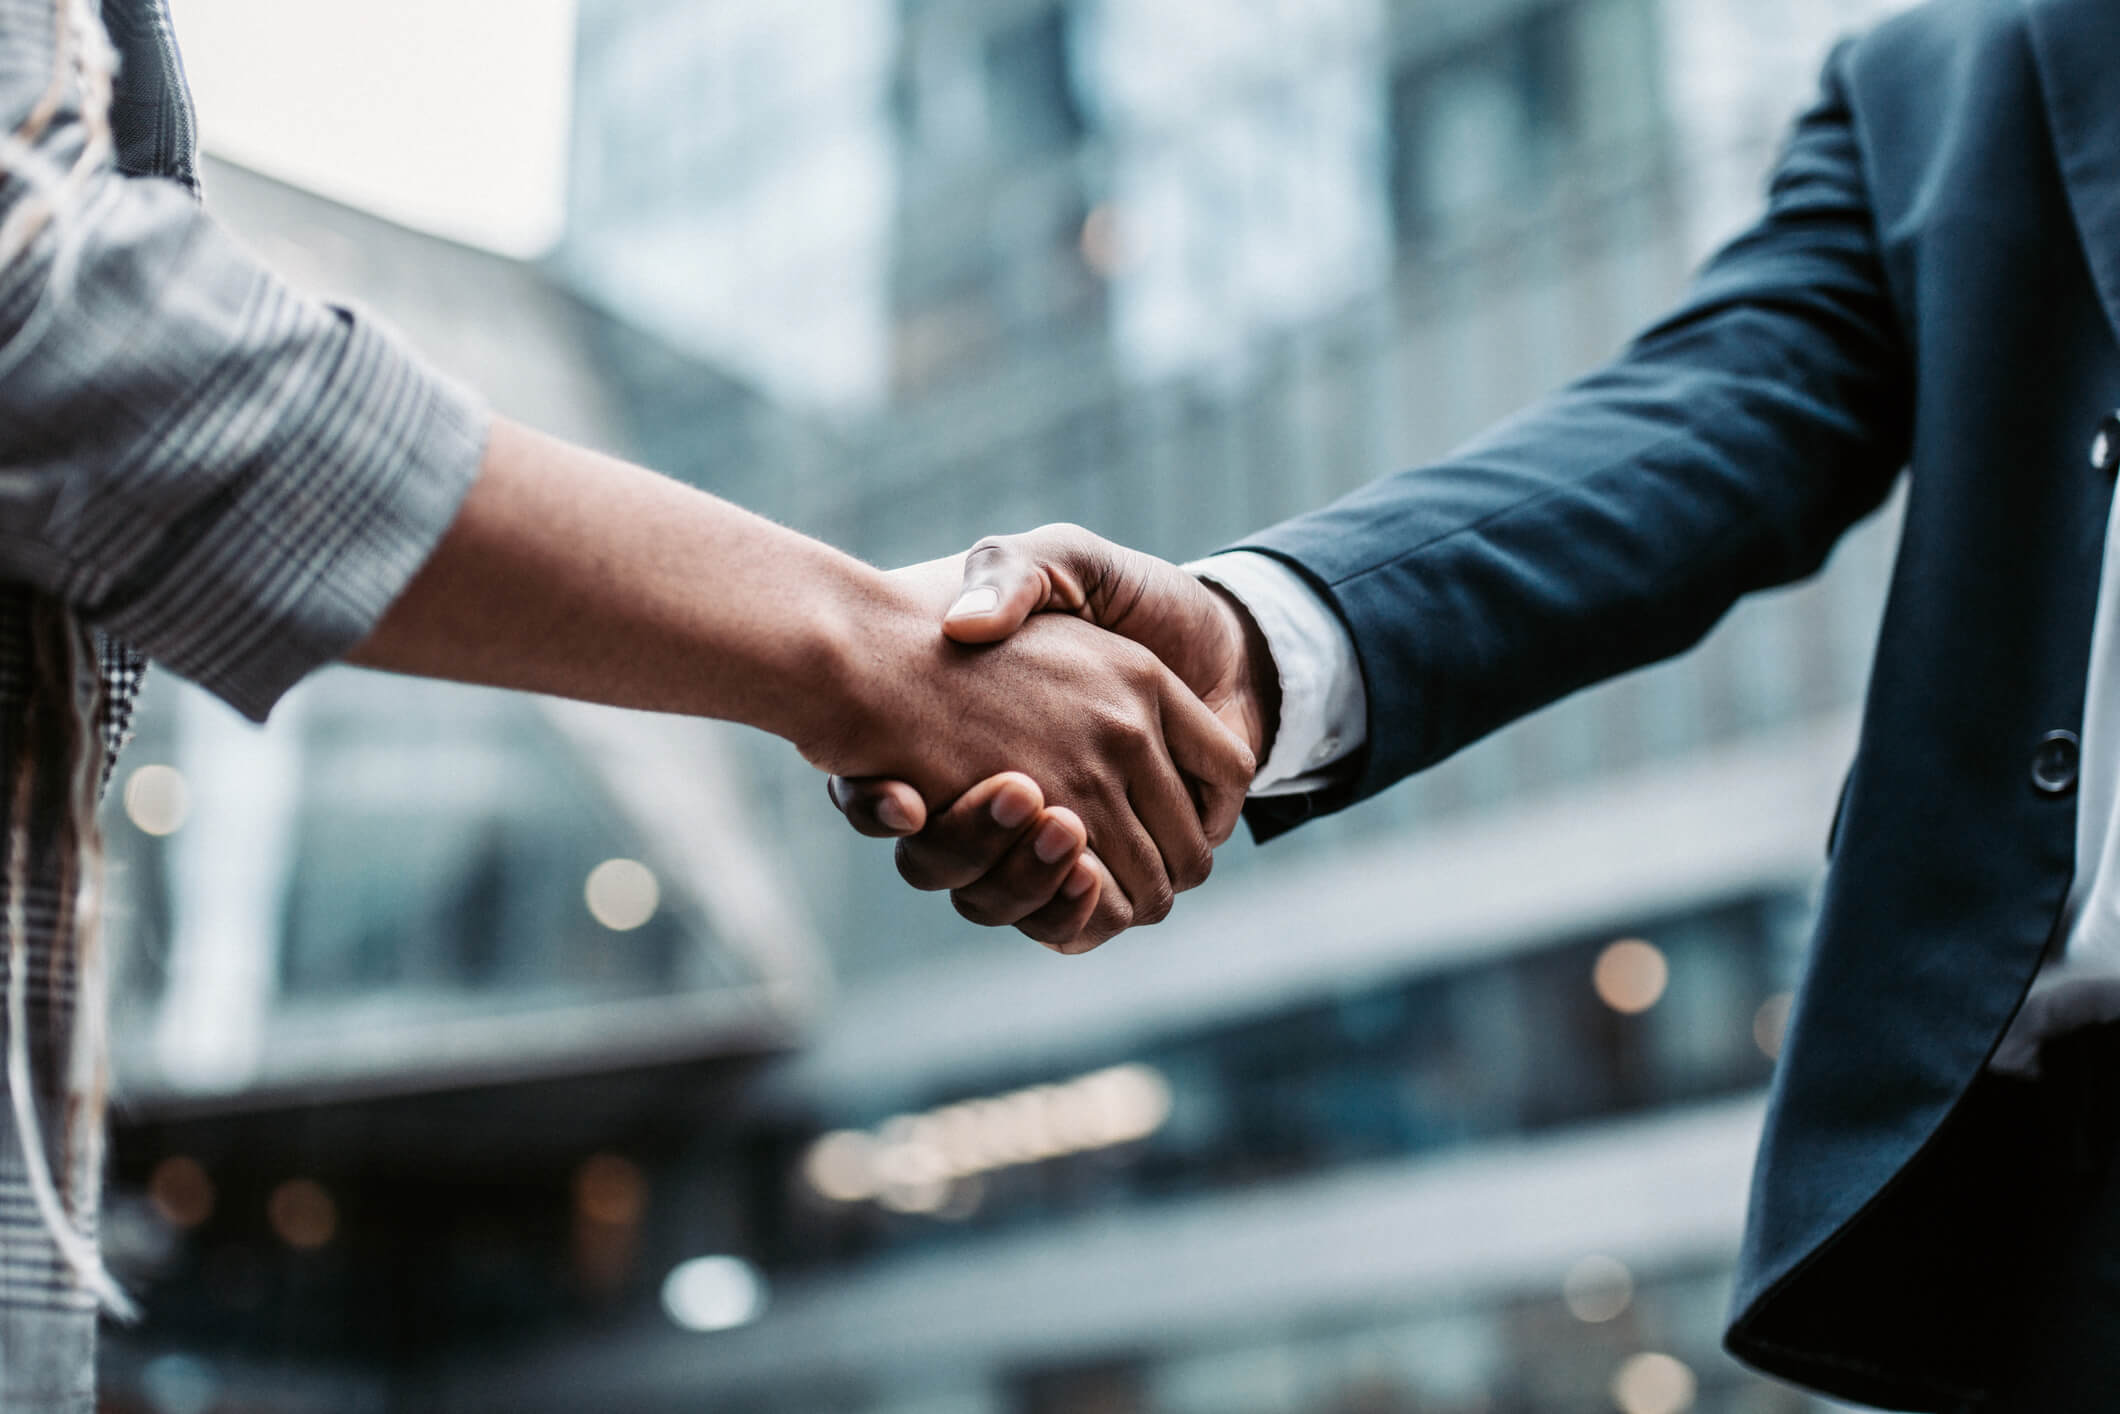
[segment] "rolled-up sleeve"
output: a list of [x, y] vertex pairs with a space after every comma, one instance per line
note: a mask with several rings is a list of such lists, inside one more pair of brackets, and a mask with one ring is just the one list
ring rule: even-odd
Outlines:
[[[287, 288], [198, 208], [180, 184], [104, 170], [94, 175], [64, 225], [51, 227], [0, 274], [0, 578], [30, 582], [257, 720], [302, 676], [358, 643], [404, 588], [447, 529], [477, 473], [489, 420], [483, 408], [358, 314], [309, 301]], [[0, 64], [0, 120], [13, 130], [38, 97]], [[28, 192], [17, 179], [0, 183], [0, 217]], [[62, 123], [44, 140], [63, 158], [68, 137]]]

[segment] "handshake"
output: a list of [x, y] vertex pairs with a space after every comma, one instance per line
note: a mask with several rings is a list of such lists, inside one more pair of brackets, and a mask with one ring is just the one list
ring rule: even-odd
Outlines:
[[[898, 840], [897, 867], [915, 889], [948, 890], [959, 913], [978, 925], [1013, 926], [1059, 953], [1083, 953], [1131, 926], [1160, 922], [1179, 893], [1207, 879], [1215, 850], [1234, 831], [1252, 779], [1275, 734], [1281, 690], [1263, 635], [1235, 598], [1168, 562], [1112, 544], [1076, 526], [1058, 525], [982, 542], [965, 555], [908, 567], [886, 577], [901, 594], [862, 657], [862, 707], [817, 740], [798, 743], [811, 761], [833, 772], [831, 798], [858, 832]], [[925, 628], [893, 653], [909, 612]]]
[[951, 890], [960, 913], [981, 924], [1015, 926], [1059, 951], [1081, 952], [1136, 924], [1162, 920], [1178, 892], [1201, 884], [1236, 821], [1279, 722], [1281, 686], [1264, 636], [1238, 601], [1177, 567], [1063, 524], [981, 543], [966, 555], [886, 572], [693, 488], [500, 420], [493, 425], [480, 473], [438, 546], [348, 660], [374, 668], [747, 724], [783, 737], [834, 779], [833, 799], [862, 832], [900, 838], [900, 869], [917, 888]]

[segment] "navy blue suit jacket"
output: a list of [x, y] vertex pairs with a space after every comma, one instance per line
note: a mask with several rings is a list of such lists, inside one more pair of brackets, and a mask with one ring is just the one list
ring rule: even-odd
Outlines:
[[1904, 530], [1813, 947], [1771, 1096], [1729, 1334], [1731, 1349], [1761, 1367], [1860, 1399], [1927, 1409], [1980, 1382], [1976, 1358], [1952, 1341], [1908, 1342], [1908, 1314], [1965, 1296], [1892, 1275], [1905, 1251], [1862, 1240], [1976, 1077], [2039, 966], [2073, 875], [2074, 797], [2035, 789], [2029, 767], [2048, 732], [2078, 729], [2111, 482], [2085, 456], [2103, 414], [2120, 402], [2120, 6], [2114, 0], [1934, 0], [1837, 49], [1775, 172], [1764, 219], [1709, 262], [1684, 303], [1610, 364], [1438, 464], [1389, 477], [1248, 542], [1292, 564], [1334, 603], [1351, 630], [1369, 690], [1369, 742], [1352, 784], [1313, 797], [1252, 807], [1262, 835], [1369, 795], [1571, 690], [1686, 649], [1746, 593], [1812, 574], [1844, 531], [1909, 476]]

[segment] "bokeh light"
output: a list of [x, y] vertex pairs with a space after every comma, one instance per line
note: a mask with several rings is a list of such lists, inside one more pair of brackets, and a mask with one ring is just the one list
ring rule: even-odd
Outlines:
[[1697, 1394], [1697, 1379], [1690, 1368], [1672, 1356], [1660, 1353], [1641, 1353], [1629, 1358], [1614, 1375], [1611, 1388], [1613, 1402], [1622, 1414], [1680, 1414], [1691, 1407]]
[[1563, 1282], [1563, 1299], [1571, 1314], [1585, 1323], [1598, 1324], [1613, 1320], [1624, 1312], [1632, 1301], [1633, 1280], [1629, 1269], [1616, 1259], [1603, 1255], [1591, 1255], [1578, 1262], [1567, 1272]]
[[212, 1215], [216, 1197], [214, 1184], [202, 1165], [192, 1157], [177, 1155], [163, 1159], [151, 1172], [148, 1188], [150, 1202], [158, 1215], [173, 1228], [186, 1229], [197, 1227]]
[[1090, 1092], [1097, 1121], [1097, 1137], [1104, 1146], [1139, 1141], [1158, 1131], [1168, 1119], [1174, 1103], [1169, 1083], [1160, 1073], [1147, 1065], [1129, 1064], [1102, 1071], [1077, 1083]]
[[886, 1208], [900, 1213], [931, 1213], [940, 1209], [948, 1199], [952, 1173], [938, 1140], [942, 1126], [931, 1116], [898, 1116], [887, 1122], [881, 1130], [874, 1168], [879, 1181], [878, 1201]]
[[879, 1205], [892, 1212], [923, 1215], [938, 1214], [948, 1205], [952, 1189], [951, 1180], [941, 1176], [924, 1175], [919, 1177], [888, 1179], [882, 1186], [876, 1200]]
[[827, 1134], [814, 1143], [804, 1159], [803, 1172], [812, 1189], [829, 1200], [845, 1203], [864, 1201], [875, 1196], [880, 1184], [876, 1162], [876, 1141], [864, 1132], [843, 1130]]
[[1668, 982], [1668, 964], [1662, 951], [1649, 942], [1639, 939], [1623, 939], [1609, 944], [1600, 954], [1593, 970], [1593, 981], [1598, 997], [1615, 1011], [1631, 1015], [1647, 1011], [1661, 999]]
[[594, 868], [587, 877], [584, 892], [589, 913], [603, 926], [614, 931], [628, 931], [639, 928], [654, 916], [660, 901], [659, 883], [653, 871], [638, 861], [620, 858], [605, 861]]
[[617, 1154], [597, 1154], [584, 1161], [575, 1173], [574, 1190], [576, 1211], [588, 1221], [609, 1226], [632, 1226], [640, 1220], [646, 1202], [646, 1182], [638, 1166]]
[[180, 829], [189, 814], [189, 790], [185, 777], [176, 768], [162, 764], [147, 764], [134, 769], [126, 780], [122, 798], [126, 816], [140, 831], [153, 836], [167, 836]]
[[221, 1394], [220, 1381], [213, 1367], [202, 1358], [182, 1352], [166, 1352], [149, 1359], [141, 1369], [140, 1385], [155, 1414], [206, 1414], [216, 1406]]
[[967, 1188], [966, 1181], [995, 1170], [1120, 1146], [1150, 1137], [1168, 1121], [1174, 1103], [1169, 1081], [1155, 1068], [1137, 1063], [1111, 1067], [1061, 1083], [1037, 1085], [998, 1096], [962, 1101], [922, 1114], [893, 1116], [872, 1132], [839, 1129], [815, 1140], [802, 1161], [803, 1177], [814, 1192], [833, 1202], [875, 1201], [891, 1211], [952, 1217], [964, 1203], [976, 1208], [985, 1187]]
[[273, 1230], [287, 1245], [300, 1251], [314, 1250], [328, 1244], [337, 1231], [337, 1205], [326, 1189], [313, 1180], [298, 1178], [284, 1182], [274, 1189], [268, 1200], [267, 1213]]
[[677, 1326], [696, 1331], [722, 1331], [749, 1324], [763, 1313], [768, 1293], [762, 1276], [753, 1265], [738, 1256], [718, 1255], [691, 1259], [680, 1264], [669, 1273], [662, 1286], [661, 1299], [666, 1314]]

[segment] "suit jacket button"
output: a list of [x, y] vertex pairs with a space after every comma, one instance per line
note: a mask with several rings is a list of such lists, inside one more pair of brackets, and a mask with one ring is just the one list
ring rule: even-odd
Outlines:
[[2092, 468], [2110, 477], [2120, 471], [2120, 410], [2105, 416], [2100, 422], [2089, 451], [2089, 460]]
[[2031, 781], [2037, 791], [2050, 796], [2062, 796], [2074, 789], [2077, 780], [2080, 751], [2079, 739], [2076, 733], [2064, 730], [2046, 733], [2035, 751], [2031, 768]]

